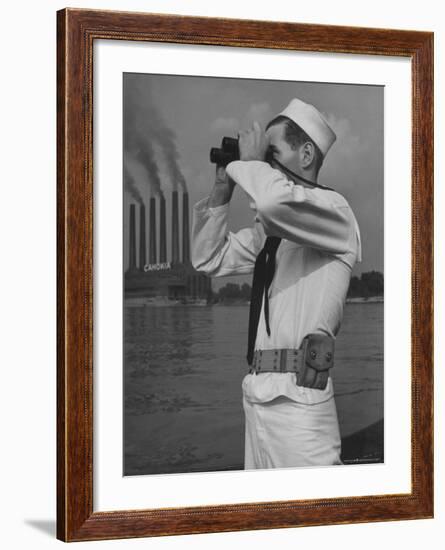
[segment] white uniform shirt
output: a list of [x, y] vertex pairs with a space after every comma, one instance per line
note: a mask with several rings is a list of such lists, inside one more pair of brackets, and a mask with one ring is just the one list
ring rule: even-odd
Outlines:
[[[359, 228], [352, 210], [344, 197], [335, 191], [318, 188], [308, 188], [289, 180], [279, 171], [262, 161], [233, 161], [226, 168], [227, 173], [252, 199], [251, 206], [256, 213], [254, 226], [234, 233], [227, 230], [229, 204], [211, 208], [207, 207], [208, 197], [200, 201], [194, 206], [192, 237], [192, 261], [195, 268], [213, 277], [249, 273], [253, 271], [256, 258], [268, 235], [282, 238], [276, 257], [275, 274], [269, 290], [269, 316], [271, 335], [267, 335], [263, 311], [259, 321], [255, 349], [298, 348], [306, 334], [316, 332], [335, 336], [339, 330], [352, 269], [356, 261], [361, 261], [361, 245]], [[254, 402], [266, 402], [282, 394], [303, 404], [321, 403], [333, 396], [333, 385], [330, 376], [325, 390], [321, 390], [296, 386], [296, 373], [272, 373], [246, 374], [242, 386], [246, 398]]]

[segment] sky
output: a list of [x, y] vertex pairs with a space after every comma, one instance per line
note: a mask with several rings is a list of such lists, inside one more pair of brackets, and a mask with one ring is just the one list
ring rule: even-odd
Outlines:
[[[167, 220], [169, 220], [170, 193], [173, 188], [188, 189], [191, 205], [209, 194], [214, 182], [215, 166], [209, 163], [210, 147], [219, 147], [223, 136], [236, 137], [238, 130], [250, 128], [255, 120], [263, 127], [286, 107], [292, 98], [296, 97], [317, 107], [325, 116], [337, 135], [337, 139], [325, 159], [319, 175], [319, 183], [332, 187], [345, 196], [354, 212], [361, 231], [363, 261], [355, 266], [353, 275], [372, 270], [384, 271], [383, 228], [384, 204], [383, 141], [384, 87], [378, 86], [287, 81], [125, 73], [124, 81], [124, 266], [128, 266], [128, 215], [129, 205], [137, 194], [145, 201], [160, 190], [167, 198]], [[231, 201], [229, 228], [233, 231], [253, 224], [253, 214], [244, 191], [237, 189]], [[248, 280], [244, 277], [221, 280], [217, 285]], [[168, 226], [168, 255], [170, 237]]]

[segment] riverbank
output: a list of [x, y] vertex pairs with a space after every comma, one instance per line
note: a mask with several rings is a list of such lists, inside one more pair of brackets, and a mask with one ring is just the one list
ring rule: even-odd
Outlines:
[[[249, 306], [250, 302], [249, 300], [239, 299], [229, 299], [214, 301], [204, 299], [192, 298], [185, 300], [176, 300], [165, 297], [125, 296], [125, 307], [164, 307], [187, 306]], [[346, 304], [360, 304], [383, 303], [384, 299], [383, 296], [375, 296], [371, 297], [355, 297], [346, 299]]]
[[382, 296], [373, 296], [369, 297], [351, 297], [346, 299], [346, 303], [351, 304], [357, 303], [361, 304], [372, 303], [383, 303], [384, 301], [384, 297]]

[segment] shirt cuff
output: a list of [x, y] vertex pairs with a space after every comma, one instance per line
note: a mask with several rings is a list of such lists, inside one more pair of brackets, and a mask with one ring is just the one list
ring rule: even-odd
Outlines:
[[230, 162], [226, 167], [226, 172], [234, 181], [240, 169], [246, 170], [246, 167], [253, 168], [266, 165], [269, 168], [271, 168], [270, 164], [264, 161], [256, 160], [252, 160], [244, 161], [240, 160], [236, 160]]
[[234, 179], [234, 170], [235, 172], [238, 165], [244, 161], [236, 160], [229, 163], [228, 163], [225, 169], [227, 174], [233, 179]]
[[226, 172], [230, 178], [236, 182], [238, 184], [240, 183], [239, 178], [239, 170], [244, 168], [245, 169], [246, 164], [252, 163], [252, 161], [248, 161], [234, 160], [236, 161], [231, 161], [226, 167]]
[[229, 208], [229, 202], [222, 205], [214, 207], [209, 207], [208, 202], [211, 196], [207, 196], [199, 201], [194, 205], [194, 209], [196, 212], [203, 213], [207, 212], [215, 216], [228, 212]]

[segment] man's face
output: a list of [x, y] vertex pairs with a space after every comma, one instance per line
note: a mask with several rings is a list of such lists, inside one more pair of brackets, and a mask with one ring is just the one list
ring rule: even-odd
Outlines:
[[272, 126], [266, 131], [266, 137], [268, 138], [269, 144], [267, 152], [268, 158], [273, 168], [279, 168], [278, 165], [274, 165], [273, 159], [277, 159], [282, 164], [291, 170], [295, 171], [299, 166], [300, 158], [298, 149], [292, 149], [290, 145], [286, 141], [284, 136], [285, 128], [285, 123], [280, 123]]

